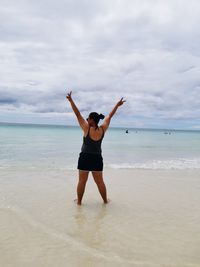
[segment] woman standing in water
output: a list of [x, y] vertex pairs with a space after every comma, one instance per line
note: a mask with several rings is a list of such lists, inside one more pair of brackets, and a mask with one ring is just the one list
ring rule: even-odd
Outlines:
[[84, 192], [89, 173], [91, 171], [95, 182], [102, 197], [105, 204], [109, 202], [107, 195], [106, 187], [103, 180], [103, 161], [101, 148], [101, 144], [105, 133], [109, 126], [111, 119], [117, 110], [119, 106], [124, 105], [122, 104], [126, 101], [122, 99], [118, 102], [107, 117], [106, 117], [101, 126], [98, 126], [100, 119], [104, 119], [104, 115], [95, 112], [91, 112], [86, 121], [82, 116], [80, 112], [76, 106], [72, 98], [72, 92], [69, 92], [66, 97], [70, 103], [73, 110], [77, 118], [79, 124], [83, 131], [83, 143], [79, 157], [78, 163], [79, 175], [79, 181], [77, 187], [77, 204], [81, 205]]

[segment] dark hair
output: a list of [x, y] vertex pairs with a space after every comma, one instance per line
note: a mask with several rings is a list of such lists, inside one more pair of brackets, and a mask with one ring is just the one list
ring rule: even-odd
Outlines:
[[100, 119], [104, 119], [106, 117], [102, 114], [98, 114], [97, 112], [92, 112], [89, 114], [89, 118], [94, 120], [95, 124], [98, 125]]

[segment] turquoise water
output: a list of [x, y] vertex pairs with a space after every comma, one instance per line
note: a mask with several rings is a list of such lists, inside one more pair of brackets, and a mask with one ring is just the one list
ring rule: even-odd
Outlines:
[[[129, 129], [129, 133], [124, 132], [127, 129], [111, 128], [107, 131], [102, 146], [105, 168], [131, 168], [154, 169], [200, 169], [200, 131], [177, 131]], [[19, 169], [23, 168], [71, 169], [75, 169], [77, 164], [78, 157], [82, 143], [82, 131], [79, 127], [67, 126], [28, 125], [4, 124], [0, 124], [0, 168]]]

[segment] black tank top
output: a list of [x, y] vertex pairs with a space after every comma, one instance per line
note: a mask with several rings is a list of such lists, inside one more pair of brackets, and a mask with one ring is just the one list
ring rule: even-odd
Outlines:
[[84, 135], [83, 140], [83, 144], [81, 150], [81, 152], [86, 153], [97, 154], [101, 154], [102, 150], [101, 149], [101, 144], [104, 136], [104, 132], [103, 127], [101, 127], [103, 131], [102, 137], [98, 140], [96, 141], [90, 138], [90, 134], [89, 136], [90, 130], [90, 126], [86, 137]]

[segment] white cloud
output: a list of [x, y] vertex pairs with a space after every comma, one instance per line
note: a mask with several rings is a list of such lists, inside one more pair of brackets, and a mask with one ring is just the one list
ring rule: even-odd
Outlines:
[[[75, 99], [84, 115], [91, 110], [107, 113], [121, 96], [127, 97], [127, 102], [116, 118], [116, 124], [123, 123], [125, 115], [128, 123], [147, 126], [156, 125], [167, 123], [173, 126], [177, 124], [187, 125], [186, 119], [192, 120], [196, 126], [200, 115], [200, 81], [199, 42], [200, 4], [199, 0], [185, 1], [140, 0], [80, 1], [15, 1], [8, 0], [2, 2], [0, 9], [0, 22], [1, 26], [0, 39], [0, 77], [0, 120], [6, 120], [6, 112], [17, 112], [22, 115], [27, 112], [31, 113], [30, 119], [35, 116], [45, 117], [46, 112], [57, 119], [59, 114], [71, 112], [70, 108], [65, 101], [66, 89], [73, 90]], [[13, 116], [9, 113], [10, 121]]]

